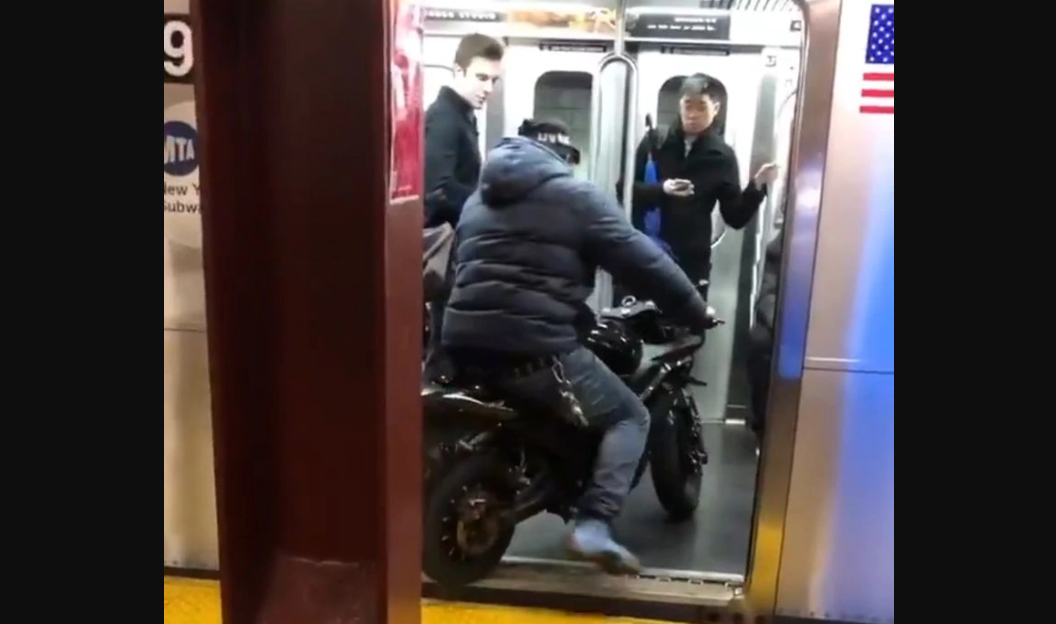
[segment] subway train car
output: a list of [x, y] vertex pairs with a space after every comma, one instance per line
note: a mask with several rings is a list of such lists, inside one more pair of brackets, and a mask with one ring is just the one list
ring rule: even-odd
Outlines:
[[[728, 323], [710, 334], [693, 371], [708, 386], [694, 390], [708, 453], [698, 510], [687, 522], [668, 522], [648, 482], [635, 490], [614, 530], [645, 566], [639, 576], [605, 576], [565, 555], [567, 528], [560, 518], [542, 514], [520, 525], [501, 565], [490, 578], [454, 591], [423, 577], [426, 594], [440, 598], [547, 605], [683, 621], [716, 621], [710, 617], [766, 621], [894, 622], [894, 0], [588, 0], [556, 2], [424, 0], [425, 105], [451, 77], [455, 50], [462, 35], [479, 32], [496, 37], [506, 45], [502, 79], [478, 118], [482, 151], [514, 132], [526, 117], [556, 117], [566, 122], [584, 154], [575, 174], [628, 199], [636, 147], [645, 134], [647, 117], [666, 130], [678, 116], [678, 89], [683, 77], [702, 72], [722, 87], [724, 103], [716, 128], [737, 156], [743, 186], [762, 163], [776, 162], [781, 171], [757, 217], [743, 229], [728, 228], [715, 209], [709, 302]], [[217, 564], [204, 327], [200, 290], [200, 245], [184, 211], [170, 213], [166, 194], [165, 563], [172, 568], [215, 569]], [[779, 277], [777, 316], [764, 434], [761, 441], [749, 428], [752, 390], [745, 365], [770, 243], [777, 239], [784, 251], [768, 268]], [[166, 132], [179, 133], [186, 115], [180, 81], [166, 84]], [[599, 309], [613, 304], [612, 283], [602, 274], [591, 304]], [[185, 1], [166, 0], [166, 14], [186, 11]], [[166, 162], [166, 184], [182, 171]]]

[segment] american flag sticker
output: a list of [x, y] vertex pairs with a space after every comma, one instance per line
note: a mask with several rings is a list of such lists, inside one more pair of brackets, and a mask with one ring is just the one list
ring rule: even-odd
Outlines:
[[860, 112], [866, 114], [894, 114], [894, 58], [895, 54], [894, 35], [894, 5], [872, 5], [869, 15], [870, 21], [861, 93]]

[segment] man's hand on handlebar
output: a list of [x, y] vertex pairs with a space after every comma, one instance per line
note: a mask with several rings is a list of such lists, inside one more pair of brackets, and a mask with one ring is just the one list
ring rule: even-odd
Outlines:
[[706, 329], [712, 329], [720, 325], [724, 325], [726, 321], [718, 316], [717, 312], [714, 308], [709, 305], [707, 308], [707, 313], [709, 325]]
[[[617, 307], [602, 309], [600, 316], [604, 318], [626, 318], [639, 315], [644, 312], [650, 312], [663, 313], [652, 301], [638, 300], [632, 296], [626, 296]], [[694, 323], [688, 327], [683, 327], [694, 333], [703, 333], [725, 323], [723, 319], [718, 316], [716, 310], [705, 303], [705, 318]], [[698, 293], [702, 293], [708, 286], [708, 280], [701, 280], [697, 286]]]
[[703, 320], [697, 314], [693, 322], [687, 328], [691, 333], [703, 335], [706, 332], [726, 322], [718, 316], [716, 311], [712, 306], [705, 305], [705, 312]]

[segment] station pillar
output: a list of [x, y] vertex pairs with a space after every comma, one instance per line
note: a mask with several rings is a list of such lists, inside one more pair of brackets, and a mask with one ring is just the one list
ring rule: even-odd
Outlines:
[[390, 155], [393, 69], [389, 25], [394, 0], [196, 0], [192, 5], [201, 174], [208, 333], [217, 488], [221, 586], [225, 624], [307, 624], [342, 622], [417, 624], [420, 620], [421, 462], [420, 390], [422, 205], [414, 194], [392, 201]]

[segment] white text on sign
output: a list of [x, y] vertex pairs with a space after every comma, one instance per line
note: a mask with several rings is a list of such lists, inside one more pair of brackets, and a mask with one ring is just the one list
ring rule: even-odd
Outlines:
[[191, 29], [186, 16], [166, 14], [164, 24], [164, 62], [165, 82], [188, 83], [193, 81], [194, 58]]

